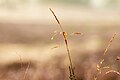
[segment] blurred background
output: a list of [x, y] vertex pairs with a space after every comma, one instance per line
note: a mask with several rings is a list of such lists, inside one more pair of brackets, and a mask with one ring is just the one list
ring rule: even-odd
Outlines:
[[[68, 69], [69, 63], [65, 46], [64, 41], [61, 35], [56, 35], [52, 41], [51, 38], [55, 33], [56, 31], [60, 32], [60, 29], [53, 16], [49, 9], [51, 7], [58, 17], [65, 31], [67, 32], [68, 36], [69, 45], [73, 62], [75, 68], [75, 72], [78, 80], [93, 80], [95, 74], [97, 73], [96, 68], [96, 64], [102, 59], [104, 51], [114, 33], [118, 33], [115, 38], [105, 57], [105, 62], [103, 66], [110, 66], [112, 69], [120, 71], [120, 61], [116, 61], [117, 56], [120, 56], [120, 43], [119, 45], [120, 37], [120, 0], [0, 0], [0, 80], [21, 80], [19, 79], [26, 80], [69, 80], [69, 71]], [[101, 80], [120, 80], [120, 76], [115, 73], [113, 73], [106, 76], [100, 75], [98, 76], [103, 76], [97, 79]], [[77, 32], [83, 33], [81, 35], [70, 35]]]

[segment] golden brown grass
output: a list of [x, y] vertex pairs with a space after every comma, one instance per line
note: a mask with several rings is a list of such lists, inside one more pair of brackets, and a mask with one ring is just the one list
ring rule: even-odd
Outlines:
[[[19, 58], [19, 61], [18, 61], [20, 63], [16, 64], [15, 62], [14, 64], [10, 64], [10, 66], [7, 67], [6, 69], [4, 65], [4, 68], [5, 70], [2, 71], [2, 69], [0, 68], [0, 80], [67, 80], [68, 78], [66, 78], [66, 73], [68, 73], [66, 72], [67, 70], [63, 67], [63, 64], [64, 64], [64, 59], [66, 59], [65, 55], [63, 59], [63, 55], [60, 55], [61, 56], [56, 58], [56, 56], [54, 56], [55, 58], [52, 57], [50, 60], [51, 60], [45, 63], [41, 63], [39, 62], [38, 64], [32, 64], [32, 62], [29, 61], [28, 62], [24, 63], [24, 60], [23, 61], [21, 55], [17, 54]], [[89, 59], [84, 59], [84, 61], [82, 61], [81, 59], [77, 59], [78, 61], [75, 61], [76, 62], [75, 68], [76, 68], [76, 72], [74, 70], [73, 60], [71, 56], [71, 52], [69, 48], [68, 37], [69, 37], [69, 35], [67, 35], [67, 32], [65, 31], [64, 30], [59, 20], [58, 19], [54, 12], [52, 9], [49, 10], [51, 11], [55, 18], [60, 28], [61, 31], [60, 33], [61, 34], [64, 40], [65, 43], [66, 49], [67, 50], [67, 54], [68, 56], [67, 56], [69, 60], [69, 78], [70, 80], [117, 80], [114, 78], [114, 75], [120, 75], [120, 72], [114, 69], [110, 65], [104, 65], [104, 64], [107, 64], [106, 58], [107, 59], [107, 57], [110, 57], [111, 55], [107, 54], [113, 42], [114, 39], [115, 39], [116, 36], [116, 33], [114, 34], [113, 35], [108, 43], [107, 47], [105, 49], [103, 53], [101, 60], [98, 63], [97, 65], [96, 68], [92, 68], [89, 66], [88, 65], [95, 64], [97, 60], [95, 61], [94, 60], [91, 60], [91, 62], [90, 61], [88, 61], [90, 59], [89, 57], [92, 57], [91, 55], [93, 54], [89, 54], [89, 55], [87, 54], [89, 57], [85, 57], [85, 58], [89, 58]], [[90, 74], [90, 76], [92, 76], [92, 79], [91, 78], [87, 78], [88, 77], [88, 75], [86, 75], [86, 73], [92, 73], [93, 70], [93, 74]], [[59, 34], [59, 32], [55, 31], [55, 34], [52, 37], [51, 39], [54, 39], [54, 38], [56, 35]], [[70, 35], [81, 35], [81, 33], [77, 32], [71, 34]], [[120, 61], [120, 58], [119, 55], [113, 60]], [[111, 72], [113, 74], [112, 76], [113, 76], [113, 78], [110, 79], [110, 78], [105, 78], [106, 76], [110, 77], [111, 76]], [[57, 48], [60, 47], [60, 45], [57, 45], [51, 49]], [[84, 56], [81, 57], [81, 53], [80, 56], [76, 58], [84, 58]], [[97, 74], [96, 75], [94, 75], [95, 72], [94, 71], [96, 70], [97, 71]], [[37, 67], [35, 67], [34, 66], [32, 67], [32, 65], [36, 65]], [[1, 73], [4, 73], [6, 71], [6, 73], [5, 74], [1, 74]], [[9, 77], [11, 77], [13, 75], [14, 75], [11, 79]], [[9, 70], [7, 69], [9, 67], [9, 69], [11, 69], [11, 70]], [[93, 75], [96, 76], [93, 78]], [[87, 64], [88, 67], [85, 66]], [[98, 78], [101, 77], [102, 74], [102, 78]], [[90, 52], [87, 52], [87, 53], [90, 53]], [[16, 76], [18, 79], [16, 79]], [[87, 63], [85, 63], [86, 61]], [[23, 70], [22, 68], [24, 68]], [[75, 73], [77, 73], [76, 75]], [[79, 73], [81, 74], [79, 75]], [[36, 77], [34, 78], [34, 76]], [[78, 78], [78, 76], [80, 77]], [[84, 78], [85, 76], [86, 78]], [[81, 63], [80, 60], [81, 60]], [[39, 66], [38, 66], [39, 63]]]
[[[112, 43], [116, 36], [116, 33], [114, 33], [109, 42], [107, 47], [106, 48], [104, 52], [103, 57], [99, 63], [98, 62], [96, 69], [97, 67], [97, 73], [94, 78], [94, 80], [98, 80], [98, 76], [103, 73], [101, 72], [106, 69], [111, 69], [107, 71], [106, 70], [105, 75], [106, 75], [110, 73], [115, 73], [119, 75], [120, 75], [120, 72], [117, 71], [112, 69], [110, 66], [104, 66], [103, 63], [105, 63], [105, 57], [109, 49], [112, 44]], [[117, 58], [118, 60], [118, 57]]]
[[52, 13], [54, 16], [61, 30], [63, 38], [65, 43], [68, 56], [70, 64], [69, 68], [70, 74], [69, 78], [71, 79], [69, 80], [76, 80], [76, 78], [73, 66], [70, 52], [68, 41], [67, 37], [67, 33], [64, 31], [60, 22], [54, 12], [51, 8], [49, 8]]
[[[105, 72], [105, 76], [106, 75], [110, 73], [115, 73], [119, 75], [120, 75], [120, 73], [118, 71], [114, 70], [109, 66], [104, 66], [103, 63], [105, 63], [105, 57], [109, 49], [112, 44], [112, 43], [116, 36], [116, 33], [114, 33], [108, 44], [108, 45], [105, 50], [103, 54], [103, 58], [101, 60], [97, 65], [96, 70], [97, 68], [97, 73], [94, 78], [94, 80], [98, 80], [99, 73], [100, 74], [102, 74], [102, 71], [106, 69], [110, 69], [109, 70]], [[76, 80], [76, 78], [74, 70], [72, 61], [70, 51], [67, 37], [67, 33], [64, 31], [62, 26], [56, 15], [52, 9], [50, 8], [49, 8], [56, 20], [61, 30], [62, 34], [66, 47], [69, 60], [70, 64], [69, 68], [70, 78], [69, 76], [70, 80]], [[120, 58], [118, 55], [116, 60], [120, 60]], [[50, 38], [53, 39], [54, 38], [56, 34], [52, 36], [54, 37]], [[82, 34], [80, 33], [76, 32], [78, 33], [73, 33], [76, 34]]]

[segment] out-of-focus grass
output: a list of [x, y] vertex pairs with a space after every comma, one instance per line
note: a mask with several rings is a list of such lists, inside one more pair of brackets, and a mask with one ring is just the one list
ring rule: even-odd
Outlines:
[[[58, 29], [55, 24], [52, 27], [50, 24], [38, 23], [15, 23], [17, 22], [11, 23], [5, 22], [1, 22], [0, 25], [0, 74], [0, 78], [1, 80], [5, 80], [7, 79], [12, 80], [21, 79], [24, 75], [25, 69], [27, 65], [27, 63], [25, 63], [25, 67], [21, 69], [20, 56], [21, 56], [23, 63], [29, 61], [29, 59], [32, 63], [27, 75], [27, 79], [30, 80], [68, 80], [68, 69], [67, 71], [68, 66], [67, 55], [65, 55], [65, 49], [64, 44], [62, 40], [62, 36], [59, 35], [55, 37], [56, 38], [52, 41], [49, 39], [52, 37], [53, 33], [54, 30], [58, 30]], [[81, 22], [80, 24], [77, 24], [73, 22], [72, 24], [67, 24], [62, 23], [66, 31], [70, 34], [74, 32], [82, 32], [83, 34], [84, 35], [76, 36], [68, 36], [71, 53], [75, 67], [75, 71], [78, 79], [88, 80], [92, 80], [94, 76], [96, 73], [96, 67], [97, 61], [98, 63], [101, 58], [103, 53], [112, 34], [115, 32], [118, 34], [108, 52], [106, 59], [106, 64], [104, 65], [111, 65], [115, 70], [119, 70], [120, 66], [120, 62], [115, 60], [117, 56], [120, 56], [119, 51], [119, 33], [120, 35], [119, 29], [119, 25], [113, 22], [108, 25], [107, 25], [102, 22], [98, 24], [91, 24], [90, 26], [90, 22], [86, 23]], [[59, 45], [59, 48], [52, 49], [55, 45]], [[111, 75], [107, 76], [110, 77]], [[104, 78], [100, 79], [103, 80]]]
[[[26, 80], [69, 80], [68, 69], [69, 64], [67, 57], [66, 52], [62, 38], [59, 34], [52, 42], [50, 39], [52, 36], [54, 30], [58, 30], [58, 28], [54, 21], [49, 17], [53, 17], [49, 13], [48, 7], [56, 8], [58, 14], [65, 30], [69, 34], [76, 32], [80, 32], [84, 35], [76, 36], [68, 36], [71, 54], [75, 68], [76, 76], [78, 80], [92, 80], [97, 73], [96, 69], [96, 65], [101, 59], [103, 53], [112, 34], [115, 32], [118, 34], [108, 52], [105, 57], [105, 61], [104, 66], [111, 66], [115, 70], [120, 71], [120, 61], [115, 59], [120, 56], [119, 51], [120, 47], [119, 46], [120, 23], [119, 22], [120, 16], [118, 8], [115, 7], [111, 9], [107, 7], [103, 9], [102, 8], [98, 9], [97, 6], [93, 8], [87, 0], [81, 0], [83, 4], [87, 4], [83, 6], [81, 5], [76, 5], [77, 1], [70, 0], [66, 0], [64, 4], [63, 1], [64, 0], [60, 1], [62, 4], [57, 3], [53, 5], [51, 1], [46, 2], [47, 0], [42, 1], [34, 0], [1, 0], [0, 4], [0, 61], [0, 80], [24, 80], [24, 76], [26, 76]], [[104, 76], [106, 70], [104, 70], [102, 74], [99, 75], [98, 80], [118, 80], [120, 79], [118, 75], [114, 73], [109, 74]], [[29, 67], [27, 71], [27, 68], [29, 61], [31, 62]], [[60, 47], [57, 48], [53, 48], [57, 45]], [[115, 4], [118, 2], [111, 4], [111, 1], [110, 6]], [[71, 1], [70, 5], [66, 4]], [[75, 5], [71, 5], [74, 1]], [[26, 71], [28, 75], [25, 75]], [[117, 0], [116, 1], [120, 2]]]
[[[27, 79], [30, 80], [62, 80], [67, 80], [68, 78], [68, 69], [67, 71], [68, 66], [67, 55], [65, 55], [65, 49], [64, 44], [61, 39], [62, 39], [62, 37], [58, 38], [56, 35], [54, 42], [50, 40], [52, 34], [48, 34], [48, 32], [52, 33], [53, 30], [49, 29], [51, 30], [46, 29], [46, 27], [42, 27], [42, 29], [38, 27], [34, 27], [34, 29], [33, 30], [33, 26], [29, 27], [18, 27], [18, 25], [12, 26], [10, 28], [6, 27], [5, 28], [6, 24], [5, 24], [0, 27], [1, 33], [0, 55], [0, 79], [5, 80], [7, 79], [12, 80], [21, 79], [24, 75], [25, 69], [27, 65], [27, 62], [25, 68], [21, 69], [20, 66], [21, 66], [20, 59], [19, 55], [20, 55], [23, 61], [23, 63], [30, 60], [32, 63], [27, 75]], [[77, 26], [72, 30], [79, 32], [77, 31], [84, 33], [84, 35], [80, 36], [71, 36], [69, 37], [70, 41], [69, 40], [70, 45], [70, 49], [72, 54], [73, 62], [75, 66], [75, 71], [78, 79], [88, 80], [92, 80], [94, 76], [96, 73], [96, 64], [101, 58], [105, 48], [110, 38], [114, 31], [118, 31], [120, 27], [113, 27], [112, 30], [107, 27], [102, 28], [100, 27], [93, 30], [89, 27], [81, 27]], [[115, 70], [119, 70], [120, 68], [120, 63], [119, 61], [115, 61], [116, 57], [119, 56], [119, 37], [117, 36], [111, 47], [108, 52], [106, 59], [106, 64], [103, 65], [111, 65]], [[60, 47], [57, 49], [50, 49], [56, 45], [56, 44], [60, 44]], [[73, 31], [69, 28], [65, 28], [70, 34]], [[109, 77], [114, 74], [111, 74], [107, 76], [109, 80]], [[42, 43], [42, 41], [45, 42], [49, 42], [47, 43]], [[37, 41], [34, 39], [36, 36]], [[85, 29], [89, 28], [87, 31]], [[116, 77], [114, 79], [118, 76], [115, 74]], [[45, 30], [47, 31], [43, 31], [43, 29]], [[102, 80], [106, 77], [101, 79]]]

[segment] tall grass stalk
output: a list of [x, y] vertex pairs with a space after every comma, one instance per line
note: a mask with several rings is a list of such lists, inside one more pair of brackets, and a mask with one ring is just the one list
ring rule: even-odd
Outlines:
[[67, 35], [65, 34], [68, 34], [64, 31], [62, 26], [60, 22], [54, 12], [51, 8], [49, 8], [56, 20], [61, 30], [63, 38], [65, 43], [68, 56], [69, 60], [70, 66], [69, 65], [70, 76], [69, 75], [70, 80], [76, 80], [76, 78], [73, 67], [71, 56], [68, 42]]

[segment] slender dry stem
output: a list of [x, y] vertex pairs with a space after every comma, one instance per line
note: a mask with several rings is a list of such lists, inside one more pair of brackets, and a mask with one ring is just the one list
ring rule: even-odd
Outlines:
[[70, 79], [72, 80], [76, 80], [73, 67], [72, 61], [70, 53], [70, 51], [67, 38], [66, 33], [66, 31], [65, 33], [60, 22], [54, 12], [51, 8], [49, 8], [52, 13], [54, 16], [62, 32], [63, 37], [66, 47], [69, 60], [70, 64], [69, 68], [70, 74]]
[[106, 48], [104, 52], [104, 54], [105, 56], [112, 43], [116, 35], [116, 33], [114, 33], [112, 38], [110, 40], [107, 47]]
[[[109, 42], [107, 47], [106, 48], [104, 52], [103, 57], [99, 63], [97, 65], [97, 69], [98, 73], [97, 74], [95, 78], [94, 76], [94, 80], [98, 80], [97, 79], [99, 72], [101, 75], [101, 73], [103, 69], [107, 69], [111, 67], [107, 66], [105, 66], [101, 67], [104, 61], [105, 61], [104, 57], [108, 51], [110, 47], [111, 46], [114, 39], [115, 39], [116, 33], [114, 33]], [[109, 72], [108, 70], [107, 74]], [[114, 70], [113, 72], [115, 72]], [[111, 70], [110, 71], [111, 73]], [[117, 72], [117, 71], [116, 70], [116, 72]], [[118, 71], [118, 73], [119, 73], [119, 72]]]
[[26, 80], [26, 76], [27, 78], [28, 71], [30, 67], [30, 61], [29, 61], [26, 69], [23, 77], [23, 80]]

